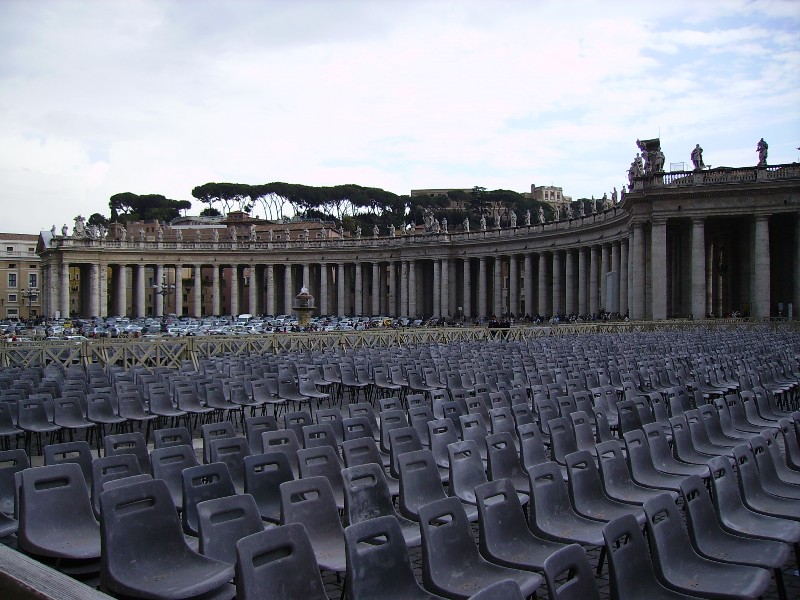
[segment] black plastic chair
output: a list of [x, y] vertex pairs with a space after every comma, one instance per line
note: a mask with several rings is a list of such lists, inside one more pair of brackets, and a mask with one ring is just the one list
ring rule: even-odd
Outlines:
[[[557, 464], [553, 461], [533, 466], [528, 470], [531, 483], [532, 496], [529, 523], [531, 530], [539, 537], [563, 543], [578, 543], [592, 547], [603, 547], [602, 529], [603, 523], [576, 514], [570, 503], [566, 485], [561, 476], [561, 472]], [[598, 573], [602, 566], [604, 550], [601, 555], [598, 567]]]
[[68, 463], [75, 463], [79, 465], [84, 476], [87, 490], [91, 490], [92, 474], [92, 466], [93, 458], [91, 448], [87, 442], [83, 440], [46, 445], [44, 449], [44, 465], [50, 465]]
[[751, 599], [759, 597], [767, 590], [770, 580], [769, 572], [761, 568], [724, 563], [702, 557], [694, 551], [678, 510], [671, 497], [667, 495], [661, 495], [646, 502], [644, 506], [647, 517], [647, 532], [651, 545], [655, 570], [660, 581], [671, 589], [690, 594], [699, 594], [709, 598]]
[[553, 600], [600, 600], [600, 595], [585, 550], [579, 544], [571, 544], [554, 553], [545, 560], [544, 573], [548, 589], [548, 599]]
[[438, 466], [444, 469], [449, 469], [449, 456], [447, 450], [447, 446], [451, 443], [457, 442], [460, 440], [452, 420], [448, 419], [438, 419], [428, 422], [428, 426], [431, 443], [431, 450]]
[[186, 427], [182, 427], [158, 429], [153, 431], [154, 447], [156, 449], [164, 448], [172, 446], [177, 446], [186, 445], [192, 447], [192, 437]]
[[18, 447], [20, 437], [24, 436], [24, 431], [16, 427], [14, 413], [18, 408], [14, 404], [12, 408], [12, 403], [0, 400], [0, 438], [2, 438], [2, 449], [6, 450], [10, 449], [10, 443], [12, 438]]
[[150, 472], [151, 468], [150, 458], [144, 437], [141, 432], [106, 435], [103, 440], [104, 451], [106, 456], [110, 456], [122, 454], [133, 454], [139, 463], [140, 469], [143, 473]]
[[184, 532], [190, 535], [197, 536], [199, 531], [197, 508], [197, 504], [206, 500], [235, 495], [236, 491], [227, 466], [223, 463], [210, 463], [187, 468], [182, 471], [183, 507], [181, 519]]
[[[380, 430], [373, 407], [369, 402], [362, 402], [360, 403], [352, 403], [348, 405], [348, 413], [351, 418], [356, 417], [363, 417], [367, 419], [372, 437], [373, 437], [377, 443], [380, 439]], [[347, 433], [345, 430], [345, 439], [347, 439]]]
[[115, 594], [158, 599], [187, 598], [204, 594], [218, 598], [233, 598], [235, 588], [228, 584], [234, 574], [234, 566], [195, 553], [188, 545], [165, 483], [160, 480], [151, 480], [105, 491], [101, 498], [103, 551], [101, 577], [101, 587]]
[[236, 583], [236, 600], [263, 600], [265, 590], [269, 590], [271, 599], [279, 600], [295, 600], [299, 598], [310, 600], [328, 600], [319, 570], [316, 565], [308, 535], [303, 525], [294, 523], [271, 529], [242, 538], [237, 542]]
[[484, 463], [487, 459], [487, 453], [485, 441], [487, 435], [489, 434], [487, 426], [482, 415], [478, 414], [469, 414], [459, 416], [460, 427], [462, 432], [462, 441], [473, 441], [480, 458]]
[[[381, 454], [375, 441], [369, 436], [362, 437], [343, 441], [342, 450], [345, 466], [350, 467], [370, 463], [374, 463], [385, 468], [386, 464], [385, 457]], [[386, 480], [391, 494], [394, 498], [399, 495], [399, 478], [386, 475]]]
[[711, 499], [701, 479], [696, 476], [691, 476], [681, 485], [685, 510], [687, 529], [694, 548], [701, 555], [709, 559], [719, 561], [771, 569], [774, 573], [780, 598], [786, 600], [786, 591], [781, 568], [790, 556], [789, 546], [777, 541], [754, 539], [730, 533], [722, 529], [717, 519]]
[[401, 532], [408, 548], [419, 546], [421, 542], [421, 535], [418, 523], [401, 516], [394, 508], [383, 470], [378, 464], [369, 463], [342, 469], [342, 475], [344, 482], [345, 514], [350, 525], [381, 516], [390, 516], [396, 518], [401, 528]]
[[456, 498], [444, 498], [421, 507], [419, 512], [423, 543], [422, 568], [425, 588], [450, 598], [467, 600], [470, 595], [491, 584], [506, 579], [513, 579], [520, 587], [525, 597], [534, 595], [541, 584], [543, 578], [535, 573], [496, 565], [485, 560], [480, 554], [474, 543], [469, 524], [461, 502]]
[[263, 416], [249, 417], [245, 419], [245, 435], [248, 441], [251, 454], [258, 454], [264, 451], [261, 434], [266, 431], [276, 431], [279, 429], [277, 421], [275, 417], [271, 415], [261, 415]]
[[609, 522], [603, 529], [606, 550], [608, 558], [611, 600], [693, 600], [701, 597], [683, 594], [663, 586], [657, 579], [650, 557], [649, 549], [638, 523], [632, 515], [626, 515]]
[[308, 534], [317, 564], [320, 569], [338, 572], [346, 572], [346, 557], [343, 528], [342, 528], [330, 484], [327, 478], [318, 476], [285, 482], [280, 485], [281, 498], [282, 524], [299, 523], [304, 525]]
[[[52, 442], [54, 433], [60, 431], [61, 427], [52, 422], [48, 417], [43, 399], [22, 399], [18, 401], [18, 419], [17, 426], [25, 432], [25, 446], [26, 452], [30, 452], [31, 439], [34, 434], [37, 440], [38, 452], [41, 453], [41, 434], [49, 434], [51, 444]], [[99, 448], [99, 437], [98, 439], [98, 450]]]
[[74, 397], [67, 397], [65, 398], [57, 398], [53, 401], [54, 417], [54, 423], [63, 429], [69, 431], [70, 436], [70, 440], [74, 439], [74, 433], [78, 431], [84, 431], [95, 426], [95, 424], [85, 419], [83, 410], [78, 399]]
[[85, 566], [88, 572], [98, 572], [100, 566], [97, 562], [101, 556], [100, 524], [94, 516], [83, 473], [77, 463], [63, 463], [27, 469], [20, 472], [18, 545], [20, 549], [35, 556], [58, 560], [54, 566], [59, 569], [62, 560], [91, 562]]
[[708, 437], [711, 442], [717, 445], [730, 444], [738, 444], [747, 441], [751, 435], [745, 434], [737, 435], [733, 436], [733, 431], [727, 433], [723, 430], [720, 418], [720, 414], [713, 405], [702, 405], [697, 409], [702, 420], [703, 420]]
[[183, 492], [182, 471], [187, 468], [197, 466], [198, 462], [192, 447], [187, 445], [180, 445], [157, 448], [150, 452], [151, 471], [153, 478], [165, 481], [177, 511], [183, 511]]
[[766, 491], [757, 471], [757, 467], [750, 447], [743, 444], [733, 449], [738, 473], [738, 480], [741, 494], [745, 504], [754, 511], [779, 517], [800, 521], [800, 504], [796, 499], [792, 499], [782, 496], [776, 496]]
[[276, 524], [280, 522], [280, 484], [295, 479], [287, 456], [284, 452], [278, 451], [252, 455], [244, 457], [244, 487], [245, 493], [252, 495], [256, 502], [257, 507], [262, 519]]
[[211, 462], [211, 440], [218, 438], [229, 438], [236, 437], [236, 433], [232, 422], [228, 421], [222, 421], [222, 422], [203, 424], [201, 428], [201, 435], [203, 442], [203, 462], [207, 463]]
[[347, 560], [347, 568], [343, 598], [350, 600], [369, 600], [375, 598], [384, 598], [388, 600], [435, 600], [442, 597], [425, 591], [416, 581], [408, 553], [400, 527], [395, 519], [390, 516], [377, 516], [370, 519], [353, 523], [345, 529]]
[[[419, 522], [419, 511], [421, 507], [431, 502], [445, 498], [445, 493], [433, 455], [430, 450], [420, 450], [399, 455], [398, 464], [400, 475], [400, 490], [399, 503], [400, 513], [407, 518]], [[472, 522], [477, 521], [478, 513], [476, 507], [469, 507], [467, 511], [468, 519]]]
[[[643, 505], [645, 501], [658, 495], [659, 491], [639, 485], [631, 479], [630, 472], [622, 452], [621, 444], [616, 439], [596, 445], [596, 454], [605, 492], [610, 498], [634, 504]], [[671, 491], [674, 500], [678, 498], [678, 492]]]
[[462, 502], [476, 506], [475, 487], [488, 482], [481, 457], [478, 451], [478, 444], [472, 440], [467, 440], [448, 444], [449, 463], [450, 467], [448, 492], [450, 496], [457, 496]]
[[100, 497], [103, 487], [106, 482], [114, 480], [142, 474], [139, 463], [133, 454], [122, 454], [97, 458], [92, 461], [92, 505], [95, 515], [100, 516]]
[[399, 473], [397, 465], [397, 457], [401, 454], [424, 449], [422, 443], [416, 430], [412, 427], [402, 427], [393, 429], [388, 432], [390, 453], [390, 473], [392, 477], [399, 478]]
[[210, 459], [212, 463], [225, 463], [231, 476], [231, 477], [238, 494], [244, 490], [244, 458], [250, 455], [249, 445], [246, 439], [239, 436], [233, 437], [221, 437], [210, 440]]
[[338, 441], [335, 435], [333, 427], [330, 423], [318, 423], [304, 426], [302, 430], [303, 439], [305, 448], [309, 448], [318, 447], [322, 445], [327, 445], [331, 447], [338, 456], [339, 449], [338, 446]]
[[277, 431], [266, 431], [261, 433], [263, 448], [265, 453], [279, 451], [284, 452], [288, 459], [293, 473], [295, 477], [299, 477], [299, 465], [297, 453], [300, 448], [299, 442], [294, 431], [290, 430], [280, 429]]
[[101, 441], [105, 436], [105, 427], [108, 426], [112, 428], [120, 425], [126, 422], [125, 418], [118, 415], [115, 411], [111, 402], [110, 397], [102, 394], [89, 394], [87, 397], [87, 419], [95, 424], [97, 439], [97, 449], [99, 454]]
[[158, 416], [146, 411], [143, 400], [138, 391], [131, 393], [123, 393], [118, 396], [118, 409], [120, 417], [126, 419], [128, 425], [133, 426], [133, 423], [138, 423], [140, 430], [143, 424], [145, 428], [144, 438], [147, 443], [149, 436], [152, 423], [158, 419]]
[[587, 449], [566, 455], [566, 464], [569, 477], [568, 481], [569, 495], [572, 505], [577, 514], [595, 520], [607, 522], [626, 514], [633, 514], [642, 527], [645, 522], [645, 516], [641, 507], [633, 503], [626, 503], [610, 498], [604, 493], [599, 472], [592, 455]]
[[341, 472], [342, 468], [338, 456], [330, 446], [325, 445], [314, 448], [299, 449], [297, 453], [299, 463], [300, 477], [305, 478], [320, 476], [325, 477], [329, 481], [336, 507], [340, 511], [344, 510], [344, 484]]
[[233, 565], [236, 563], [236, 543], [242, 538], [264, 530], [264, 525], [254, 498], [247, 493], [203, 501], [197, 504], [199, 532], [199, 550], [202, 555]]
[[329, 408], [327, 409], [318, 409], [314, 414], [314, 418], [318, 424], [329, 424], [332, 428], [337, 444], [340, 445], [344, 440], [343, 420], [341, 411], [337, 408]]
[[767, 451], [766, 438], [760, 435], [751, 439], [749, 444], [752, 454], [757, 466], [758, 475], [763, 487], [766, 492], [776, 496], [800, 499], [800, 485], [782, 480], [779, 476], [771, 454]]
[[509, 479], [517, 491], [525, 494], [530, 495], [530, 481], [521, 463], [520, 458], [514, 445], [514, 437], [508, 432], [493, 433], [487, 436], [485, 441], [488, 455], [488, 475], [490, 480]]
[[523, 467], [527, 469], [537, 464], [545, 463], [549, 460], [546, 453], [545, 443], [542, 437], [541, 431], [538, 425], [532, 423], [528, 424], [518, 425], [517, 429], [517, 433], [520, 440], [520, 457]]
[[624, 437], [628, 454], [628, 461], [632, 479], [643, 486], [651, 488], [676, 492], [680, 492], [680, 484], [685, 477], [661, 472], [656, 469], [642, 428], [625, 433]]
[[[644, 425], [644, 430], [652, 459], [654, 467], [659, 471], [670, 474], [682, 476], [697, 475], [706, 478], [710, 477], [710, 471], [707, 464], [691, 464], [677, 460], [672, 454], [670, 450], [669, 444], [661, 426], [655, 423]], [[675, 435], [673, 433], [673, 443], [675, 439]]]
[[[759, 455], [756, 448], [761, 445], [762, 438], [765, 450], [772, 458], [773, 466], [779, 479], [789, 483], [800, 485], [800, 472], [794, 470], [789, 467], [787, 463], [784, 455], [782, 455], [777, 443], [776, 439], [770, 436], [758, 436], [753, 438], [750, 443], [758, 462]], [[776, 436], [780, 434], [776, 430]]]
[[547, 557], [565, 546], [564, 544], [536, 536], [528, 527], [523, 508], [511, 482], [505, 478], [480, 485], [475, 488], [480, 526], [479, 549], [484, 558], [497, 564], [510, 567], [529, 570], [542, 571]]

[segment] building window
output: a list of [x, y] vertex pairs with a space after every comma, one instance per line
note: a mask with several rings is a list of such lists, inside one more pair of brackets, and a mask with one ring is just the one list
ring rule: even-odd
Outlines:
[[14, 250], [13, 246], [7, 246], [6, 249], [7, 252], [13, 252]]
[[17, 274], [15, 273], [8, 273], [8, 287], [11, 288], [16, 288], [17, 286]]
[[11, 303], [16, 303], [17, 301], [17, 294], [8, 294], [8, 302]]
[[28, 250], [29, 253], [33, 253], [35, 252], [35, 248], [31, 247], [29, 247]]
[[7, 317], [12, 318], [17, 318], [19, 313], [17, 308], [8, 308], [7, 311]]
[[29, 280], [28, 284], [29, 288], [38, 288], [38, 274], [36, 273], [29, 273]]
[[12, 268], [10, 269], [16, 268], [16, 263], [9, 263], [8, 268]]

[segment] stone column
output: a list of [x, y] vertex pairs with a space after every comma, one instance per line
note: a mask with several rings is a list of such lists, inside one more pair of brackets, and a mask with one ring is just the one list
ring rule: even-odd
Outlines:
[[135, 296], [135, 316], [140, 317], [146, 316], [146, 294], [145, 290], [146, 284], [146, 266], [143, 264], [137, 264], [136, 269]]
[[538, 262], [538, 305], [537, 309], [539, 314], [544, 317], [548, 315], [548, 310], [547, 267], [547, 258], [544, 252], [540, 252]]
[[615, 288], [609, 292], [610, 298], [615, 299], [615, 303], [607, 309], [613, 312], [620, 313], [620, 307], [619, 296], [620, 292], [619, 288], [620, 274], [620, 249], [619, 242], [613, 242], [611, 245], [611, 271], [615, 273], [616, 277], [612, 279], [611, 285]]
[[327, 263], [320, 263], [319, 270], [320, 268], [320, 279], [319, 298], [317, 304], [319, 308], [320, 315], [329, 315], [328, 286], [328, 267]]
[[221, 316], [222, 310], [221, 296], [222, 294], [220, 278], [220, 269], [219, 265], [215, 264], [212, 267], [212, 308], [214, 316]]
[[440, 314], [444, 317], [452, 317], [450, 306], [450, 278], [449, 259], [442, 259], [441, 263], [440, 274], [441, 302], [440, 300]]
[[251, 263], [249, 267], [250, 276], [249, 277], [248, 313], [255, 315], [260, 313], [258, 305], [259, 297], [259, 289], [257, 273], [257, 264]]
[[562, 255], [561, 251], [554, 251], [552, 257], [552, 312], [554, 316], [561, 314], [563, 316], [563, 290], [562, 267]]
[[[61, 317], [64, 319], [68, 319], [70, 315], [69, 312], [69, 263], [64, 262], [61, 266]], [[61, 259], [64, 259], [63, 255]]]
[[462, 285], [463, 289], [463, 299], [462, 301], [463, 315], [466, 319], [472, 316], [471, 296], [472, 292], [471, 285], [471, 266], [469, 258], [464, 258], [462, 263], [463, 271]]
[[794, 280], [793, 318], [796, 320], [800, 320], [800, 215], [795, 223], [795, 247]]
[[606, 290], [606, 276], [610, 269], [610, 253], [608, 244], [603, 244], [601, 247], [601, 263], [599, 284], [600, 292], [600, 307], [605, 311], [609, 311], [608, 302], [609, 301], [608, 294], [608, 290]]
[[583, 316], [587, 316], [587, 310], [588, 306], [587, 299], [587, 260], [588, 248], [578, 248], [578, 313]]
[[629, 260], [628, 251], [628, 240], [626, 239], [621, 241], [620, 246], [620, 274], [619, 278], [620, 286], [619, 296], [620, 314], [623, 316], [627, 314], [629, 310], [628, 299], [629, 288], [628, 283], [629, 272], [628, 265]]
[[362, 266], [360, 262], [355, 262], [354, 303], [354, 313], [357, 315], [364, 315], [363, 300], [363, 289]]
[[99, 263], [98, 268], [98, 316], [105, 318], [108, 316], [108, 265], [104, 263]]
[[572, 250], [568, 249], [564, 251], [565, 269], [565, 314], [568, 315], [574, 314], [576, 310], [574, 293], [575, 285], [574, 258]]
[[499, 319], [504, 312], [502, 304], [502, 256], [494, 256], [493, 279], [493, 312]]
[[416, 284], [417, 264], [415, 260], [410, 260], [408, 268], [408, 308], [409, 314], [412, 318], [416, 317], [418, 313], [417, 300], [417, 288]]
[[234, 264], [230, 266], [230, 313], [234, 318], [241, 312], [240, 308], [239, 295], [240, 290], [239, 285], [240, 285], [239, 264]]
[[488, 315], [487, 300], [488, 293], [487, 284], [487, 276], [486, 257], [479, 257], [479, 271], [477, 296], [478, 302], [478, 314], [479, 318], [484, 318]]
[[336, 278], [337, 296], [337, 316], [346, 316], [345, 307], [345, 263], [338, 263], [337, 266]]
[[666, 220], [653, 220], [651, 227], [651, 260], [652, 282], [652, 320], [665, 320], [667, 316], [667, 275]]
[[692, 218], [691, 254], [691, 310], [695, 319], [704, 319], [707, 313], [706, 306], [706, 259], [705, 236], [705, 223], [703, 218]]
[[440, 267], [438, 259], [433, 259], [433, 266], [433, 317], [441, 317], [441, 290]]
[[770, 274], [769, 215], [759, 215], [755, 217], [752, 255], [754, 259], [753, 287], [752, 302], [753, 306], [752, 317], [765, 319], [771, 316]]
[[519, 289], [518, 259], [516, 255], [512, 254], [509, 258], [509, 312], [519, 319], [520, 306]]
[[707, 243], [705, 260], [706, 268], [706, 312], [702, 317], [708, 317], [709, 313], [713, 313], [715, 309], [714, 298], [714, 245], [712, 239]]
[[533, 255], [529, 252], [524, 255], [524, 281], [523, 285], [524, 289], [525, 305], [525, 313], [530, 316], [534, 316], [533, 285]]
[[645, 309], [646, 288], [645, 265], [645, 234], [643, 224], [638, 223], [633, 225], [631, 233], [633, 238], [631, 257], [631, 283], [629, 291], [630, 301], [630, 315], [632, 320], [643, 320], [646, 314]]
[[154, 285], [155, 315], [157, 317], [162, 317], [164, 314], [164, 296], [161, 292], [163, 283], [165, 281], [164, 274], [163, 265], [159, 264], [155, 268], [153, 285]]
[[202, 265], [198, 263], [193, 265], [193, 290], [192, 313], [195, 318], [202, 318]]
[[409, 265], [408, 261], [401, 261], [400, 284], [400, 315], [406, 317], [410, 316], [409, 313]]
[[600, 285], [598, 279], [599, 269], [600, 271], [599, 258], [600, 254], [598, 246], [595, 245], [590, 248], [589, 281], [589, 310], [590, 314], [595, 315], [599, 313], [600, 301]]
[[116, 288], [116, 310], [118, 315], [125, 316], [128, 314], [127, 309], [127, 266], [124, 264], [119, 264], [117, 269]]
[[266, 286], [266, 310], [267, 314], [275, 316], [276, 312], [276, 302], [274, 270], [274, 264], [267, 264], [265, 268], [266, 272], [265, 278], [266, 280], [265, 288]]
[[402, 312], [398, 310], [397, 303], [397, 263], [394, 261], [390, 261], [388, 267], [388, 307], [387, 311], [388, 315], [392, 317], [397, 316]]
[[380, 305], [380, 265], [378, 261], [372, 262], [371, 285], [371, 293], [372, 299], [371, 316], [379, 316], [381, 312]]
[[284, 314], [291, 315], [294, 298], [300, 290], [294, 291], [292, 275], [292, 264], [288, 262], [285, 266], [284, 277]]

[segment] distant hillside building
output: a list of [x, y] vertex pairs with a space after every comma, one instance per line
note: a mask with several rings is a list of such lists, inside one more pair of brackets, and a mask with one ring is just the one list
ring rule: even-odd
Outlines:
[[0, 318], [15, 318], [24, 319], [35, 317], [41, 313], [40, 287], [40, 258], [36, 252], [37, 241], [39, 236], [30, 234], [0, 233], [0, 271]]
[[560, 209], [565, 205], [572, 203], [572, 197], [564, 195], [562, 187], [548, 186], [537, 186], [532, 183], [530, 197], [534, 200], [547, 203], [555, 209]]

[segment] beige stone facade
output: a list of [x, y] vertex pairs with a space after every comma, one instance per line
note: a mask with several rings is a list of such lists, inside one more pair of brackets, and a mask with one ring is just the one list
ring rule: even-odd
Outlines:
[[38, 236], [33, 234], [22, 234], [0, 233], [0, 318], [7, 319], [13, 318], [24, 319], [41, 315], [41, 299], [39, 293], [41, 277], [41, 260], [36, 251]]
[[[169, 227], [154, 235], [96, 238], [42, 234], [38, 245], [42, 261], [42, 309], [48, 316], [75, 312], [85, 315], [157, 315], [289, 314], [294, 298], [304, 284], [315, 298], [319, 315], [457, 316], [598, 314], [605, 311], [640, 319], [739, 314], [760, 318], [786, 316], [798, 317], [800, 299], [800, 164], [773, 166], [648, 175], [636, 179], [632, 190], [611, 208], [598, 214], [539, 225], [438, 234], [388, 235], [334, 238], [303, 231], [278, 238], [282, 225], [270, 226], [271, 231], [227, 224], [198, 236]], [[154, 289], [163, 280], [179, 283], [179, 292], [165, 298]], [[80, 272], [77, 287], [69, 273]]]

